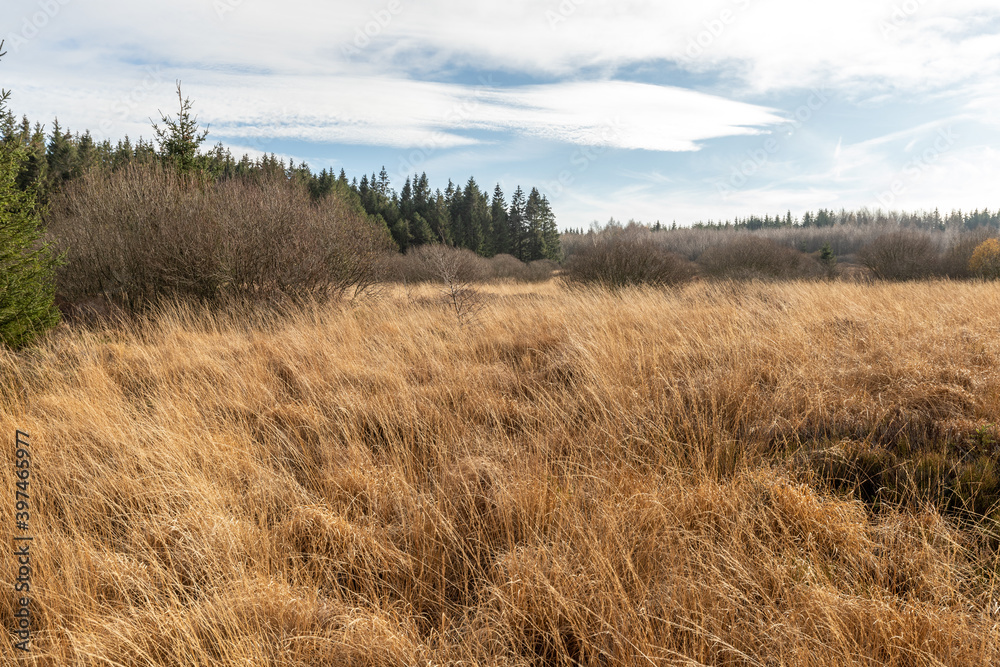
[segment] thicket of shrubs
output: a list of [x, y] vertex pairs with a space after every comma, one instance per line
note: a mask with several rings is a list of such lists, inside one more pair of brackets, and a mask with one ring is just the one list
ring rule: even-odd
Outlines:
[[387, 233], [335, 195], [315, 202], [305, 189], [279, 176], [213, 182], [198, 175], [184, 175], [155, 164], [134, 165], [116, 172], [95, 171], [71, 183], [54, 198], [47, 229], [57, 247], [65, 252], [66, 260], [59, 272], [60, 294], [70, 302], [99, 296], [134, 308], [176, 295], [210, 301], [230, 297], [257, 302], [280, 297], [329, 297], [366, 289], [382, 278], [382, 256], [393, 247]]
[[550, 279], [559, 268], [558, 264], [550, 260], [538, 260], [526, 263], [508, 254], [500, 254], [489, 258], [483, 257], [467, 249], [434, 244], [411, 247], [405, 255], [395, 253], [384, 258], [385, 276], [387, 280], [400, 283], [448, 282], [455, 279], [464, 282], [541, 282]]
[[861, 250], [858, 255], [859, 262], [870, 271], [874, 277], [887, 280], [908, 280], [924, 278], [940, 273], [940, 255], [929, 233], [900, 231], [880, 236]]
[[719, 278], [742, 279], [783, 279], [820, 276], [823, 272], [818, 262], [808, 255], [769, 239], [751, 235], [741, 235], [729, 241], [709, 248], [698, 258], [698, 264], [706, 275]]
[[592, 235], [584, 242], [575, 247], [573, 255], [566, 261], [566, 274], [569, 279], [579, 282], [592, 282], [614, 287], [638, 284], [671, 285], [690, 280], [696, 273], [694, 265], [683, 257], [665, 248], [653, 240], [651, 231], [637, 225], [630, 225], [623, 228], [609, 228], [602, 233]]
[[568, 279], [617, 286], [632, 284], [675, 284], [700, 276], [718, 279], [807, 279], [839, 276], [887, 280], [907, 280], [936, 277], [964, 278], [1000, 278], [1000, 243], [993, 228], [931, 232], [893, 227], [800, 229], [796, 228], [770, 229], [751, 232], [717, 229], [654, 230], [632, 222], [628, 226], [613, 225], [589, 234], [569, 234], [563, 242]]

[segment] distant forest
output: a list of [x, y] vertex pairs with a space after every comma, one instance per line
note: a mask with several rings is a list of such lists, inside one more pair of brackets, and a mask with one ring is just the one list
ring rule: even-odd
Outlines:
[[[586, 230], [571, 228], [560, 234], [550, 202], [534, 187], [528, 192], [518, 185], [509, 200], [498, 183], [491, 194], [482, 190], [473, 176], [462, 186], [449, 181], [446, 189], [432, 189], [425, 172], [407, 178], [398, 192], [393, 188], [386, 170], [350, 180], [343, 169], [337, 174], [327, 168], [315, 174], [306, 163], [285, 162], [272, 154], [255, 160], [245, 155], [238, 161], [221, 143], [206, 151], [192, 153], [186, 167], [213, 179], [224, 180], [280, 175], [304, 187], [316, 201], [335, 192], [387, 229], [400, 252], [425, 244], [440, 243], [468, 249], [488, 258], [507, 253], [524, 262], [545, 259], [563, 261]], [[171, 149], [148, 140], [95, 141], [89, 131], [73, 134], [54, 120], [48, 135], [41, 124], [17, 118], [7, 110], [0, 119], [0, 141], [22, 144], [28, 155], [17, 182], [21, 188], [35, 187], [42, 203], [57, 187], [94, 169], [119, 170], [130, 164], [160, 162]], [[852, 211], [820, 209], [797, 218], [791, 213], [697, 222], [689, 226], [656, 222], [641, 225], [652, 231], [696, 230], [765, 232], [769, 230], [896, 227], [926, 231], [1000, 229], [1000, 210], [898, 212], [866, 209]], [[190, 123], [190, 144], [196, 148], [203, 140], [184, 100], [178, 119]], [[612, 219], [610, 226], [621, 225]]]
[[[939, 210], [914, 212], [886, 211], [863, 208], [858, 210], [846, 210], [819, 209], [815, 212], [806, 212], [800, 219], [788, 211], [784, 214], [768, 215], [761, 217], [756, 215], [722, 221], [701, 221], [680, 228], [675, 222], [669, 225], [658, 222], [644, 224], [630, 221], [634, 224], [641, 224], [652, 231], [671, 231], [690, 228], [694, 229], [744, 231], [799, 228], [825, 228], [841, 226], [860, 227], [874, 227], [893, 226], [924, 231], [942, 231], [960, 229], [970, 231], [982, 228], [1000, 229], [1000, 209], [992, 213], [988, 209], [968, 211], [954, 210], [942, 215]], [[582, 229], [568, 229], [565, 234], [580, 235], [587, 233]], [[608, 222], [611, 227], [620, 226], [620, 222], [613, 219]]]
[[[507, 253], [525, 262], [543, 259], [561, 260], [560, 236], [550, 202], [536, 187], [527, 192], [518, 185], [509, 201], [498, 183], [491, 195], [481, 189], [473, 176], [461, 187], [449, 180], [446, 190], [432, 190], [426, 173], [409, 176], [398, 193], [394, 190], [384, 166], [380, 173], [349, 180], [344, 170], [338, 174], [325, 169], [316, 174], [304, 163], [285, 162], [272, 154], [255, 160], [245, 155], [238, 161], [221, 143], [206, 151], [191, 155], [190, 163], [182, 163], [185, 169], [197, 171], [214, 180], [224, 180], [279, 175], [301, 184], [317, 200], [337, 192], [387, 228], [401, 253], [421, 244], [440, 243], [471, 250], [486, 257]], [[24, 117], [20, 121], [8, 110], [0, 120], [0, 138], [5, 143], [20, 143], [29, 154], [17, 181], [21, 188], [35, 187], [43, 203], [56, 188], [95, 169], [117, 171], [131, 164], [162, 161], [166, 149], [142, 138], [134, 143], [127, 137], [114, 144], [108, 140], [96, 142], [89, 131], [73, 134], [54, 120], [48, 134], [43, 126]], [[191, 143], [197, 146], [205, 137], [192, 125]], [[177, 120], [185, 119], [184, 107]]]

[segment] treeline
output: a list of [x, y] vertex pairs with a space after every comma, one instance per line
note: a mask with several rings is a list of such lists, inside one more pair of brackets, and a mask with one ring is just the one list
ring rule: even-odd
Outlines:
[[1000, 244], [996, 228], [987, 223], [968, 229], [965, 218], [955, 218], [950, 227], [929, 230], [882, 221], [874, 224], [839, 224], [821, 227], [791, 227], [750, 230], [731, 227], [665, 229], [631, 222], [627, 226], [613, 221], [602, 228], [593, 228], [587, 234], [569, 233], [563, 236], [566, 275], [569, 279], [610, 285], [679, 283], [696, 277], [732, 279], [786, 279], [829, 278], [907, 280], [939, 277], [953, 279], [1000, 278]]
[[[481, 189], [473, 177], [469, 179], [463, 189], [450, 180], [444, 192], [438, 189], [432, 193], [426, 173], [408, 177], [398, 195], [391, 187], [387, 173], [384, 167], [379, 175], [363, 176], [360, 182], [352, 181], [350, 188], [359, 195], [366, 212], [384, 221], [401, 251], [417, 245], [440, 242], [460, 248], [465, 248], [487, 257], [503, 254], [511, 255], [524, 262], [546, 259], [558, 261], [561, 257], [560, 237], [553, 212], [547, 198], [534, 187], [527, 195], [519, 185], [508, 203], [501, 187], [498, 183], [491, 196]], [[340, 179], [347, 179], [342, 170]]]
[[[938, 209], [932, 211], [904, 212], [863, 208], [858, 210], [846, 210], [819, 209], [815, 212], [805, 212], [801, 218], [792, 215], [791, 211], [782, 214], [736, 218], [731, 220], [699, 222], [693, 224], [691, 228], [754, 231], [769, 229], [796, 228], [825, 228], [839, 226], [877, 226], [896, 225], [900, 227], [928, 231], [940, 231], [958, 227], [970, 230], [985, 227], [1000, 229], [1000, 209], [994, 212], [985, 209], [968, 212], [954, 210], [943, 216]], [[658, 222], [649, 226], [653, 231], [667, 230], [667, 227]], [[678, 229], [675, 223], [670, 229]]]
[[[349, 182], [344, 169], [337, 175], [326, 169], [314, 174], [306, 163], [285, 162], [271, 154], [254, 160], [246, 155], [237, 160], [221, 143], [202, 153], [196, 149], [200, 143], [196, 126], [187, 131], [189, 145], [179, 158], [185, 171], [196, 170], [215, 180], [285, 178], [304, 187], [316, 201], [335, 193], [347, 198], [385, 227], [401, 252], [422, 244], [440, 243], [470, 250], [486, 257], [507, 253], [524, 262], [561, 259], [560, 236], [549, 200], [534, 187], [527, 193], [518, 185], [509, 202], [498, 183], [491, 195], [481, 190], [473, 176], [462, 188], [449, 181], [445, 190], [432, 190], [426, 173], [407, 178], [400, 192], [394, 191], [384, 167], [379, 175], [364, 175]], [[74, 134], [53, 120], [51, 132], [24, 117], [19, 121], [8, 110], [0, 120], [3, 143], [22, 147], [26, 156], [17, 181], [21, 188], [35, 186], [43, 203], [58, 188], [94, 169], [118, 171], [131, 165], [163, 162], [164, 148], [141, 138], [135, 143], [128, 137], [113, 143], [109, 140], [95, 141], [89, 131]], [[175, 123], [192, 122], [182, 103], [181, 113]]]

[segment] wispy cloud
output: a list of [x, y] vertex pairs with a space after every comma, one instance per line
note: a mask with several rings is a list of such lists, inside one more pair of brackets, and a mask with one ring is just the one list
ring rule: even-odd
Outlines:
[[[37, 27], [32, 22], [43, 0], [5, 0], [2, 11], [9, 53], [0, 68], [5, 87], [15, 90], [13, 109], [45, 122], [55, 116], [74, 129], [89, 128], [111, 138], [149, 134], [149, 116], [174, 110], [173, 81], [181, 79], [211, 137], [255, 155], [273, 150], [290, 154], [304, 142], [331, 150], [368, 150], [357, 165], [366, 171], [384, 161], [392, 170], [434, 169], [440, 179], [473, 169], [482, 181], [510, 179], [560, 183], [559, 214], [566, 225], [610, 215], [668, 219], [701, 210], [700, 217], [821, 205], [865, 205], [943, 123], [961, 126], [962, 138], [895, 201], [963, 206], [994, 191], [1000, 100], [1000, 7], [995, 0], [845, 0], [835, 3], [805, 3], [800, 0], [706, 0], [700, 3], [638, 0], [512, 0], [502, 3], [468, 3], [459, 10], [444, 0], [361, 0], [349, 3], [295, 0], [280, 4], [261, 0], [175, 0], [165, 4], [126, 0], [45, 0], [60, 6]], [[774, 137], [781, 147], [725, 202], [714, 185]], [[786, 126], [814, 87], [833, 100], [802, 130], [788, 136]], [[573, 169], [575, 152], [585, 149], [586, 168]]]

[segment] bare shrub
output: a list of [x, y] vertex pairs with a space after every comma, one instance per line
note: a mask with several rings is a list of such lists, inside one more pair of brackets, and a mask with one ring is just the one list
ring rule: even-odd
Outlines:
[[429, 244], [411, 247], [406, 254], [385, 259], [390, 271], [390, 279], [407, 283], [460, 281], [469, 283], [485, 281], [491, 274], [487, 260], [466, 249], [459, 249], [439, 244]]
[[525, 263], [513, 256], [508, 254], [498, 254], [488, 260], [490, 278], [494, 280], [510, 280], [515, 281], [523, 279], [527, 267]]
[[486, 260], [486, 267], [488, 274], [488, 280], [492, 281], [535, 282], [543, 282], [550, 279], [559, 267], [558, 263], [546, 259], [533, 261], [528, 264], [508, 254], [500, 254]]
[[698, 261], [706, 274], [717, 278], [742, 279], [814, 277], [825, 274], [823, 268], [815, 259], [787, 246], [759, 236], [744, 234], [724, 243], [713, 246], [704, 251]]
[[474, 283], [483, 281], [487, 274], [487, 261], [467, 249], [459, 249], [439, 244], [419, 246], [410, 250], [407, 256], [418, 270], [416, 275], [431, 276], [431, 280], [442, 283], [441, 301], [446, 308], [453, 312], [461, 326], [473, 323], [482, 309], [484, 304], [481, 293], [474, 287]]
[[937, 246], [929, 234], [912, 231], [897, 231], [880, 236], [858, 252], [858, 259], [861, 264], [870, 270], [875, 277], [884, 280], [910, 280], [924, 278], [937, 274], [941, 269], [940, 257]]
[[558, 263], [552, 260], [546, 259], [541, 259], [532, 261], [526, 265], [526, 270], [522, 279], [524, 282], [543, 282], [549, 280], [560, 268]]
[[[850, 262], [859, 250], [884, 234], [901, 229], [899, 223], [881, 221], [861, 224], [840, 224], [824, 227], [791, 227], [769, 228], [752, 231], [723, 227], [682, 228], [656, 231], [651, 231], [651, 238], [664, 249], [674, 252], [692, 261], [696, 261], [708, 248], [724, 243], [740, 235], [751, 235], [768, 239], [808, 254], [817, 252], [828, 245], [841, 262]], [[561, 236], [561, 246], [567, 259], [587, 244], [591, 233], [585, 234], [568, 233]], [[943, 242], [945, 233], [935, 231], [934, 236], [941, 236]]]
[[976, 249], [983, 243], [994, 236], [991, 229], [980, 228], [975, 230], [958, 234], [946, 250], [941, 261], [941, 268], [942, 274], [950, 278], [962, 279], [975, 277], [976, 273], [970, 267], [970, 262]]
[[[484, 258], [465, 250], [456, 250], [452, 248], [451, 252], [462, 252], [463, 273], [467, 282], [543, 282], [550, 279], [559, 267], [557, 263], [550, 260], [538, 260], [527, 264], [508, 254], [500, 254], [490, 258]], [[449, 250], [446, 246], [441, 246], [444, 250], [432, 250], [438, 246], [427, 245], [414, 247], [409, 250], [406, 255], [395, 255], [384, 259], [385, 269], [390, 280], [404, 283], [441, 282], [441, 273], [436, 267], [439, 255], [446, 256]]]
[[609, 228], [599, 234], [588, 235], [574, 250], [574, 255], [566, 262], [566, 275], [570, 280], [587, 283], [597, 283], [613, 287], [642, 284], [671, 285], [685, 282], [693, 278], [695, 271], [693, 265], [682, 257], [665, 249], [655, 242], [649, 230], [637, 225], [630, 225], [623, 228]]
[[59, 275], [59, 293], [70, 302], [100, 295], [135, 307], [172, 295], [212, 301], [224, 297], [262, 301], [280, 297], [329, 297], [367, 289], [380, 279], [381, 256], [391, 248], [389, 236], [336, 196], [314, 204], [306, 191], [279, 177], [260, 179], [253, 183], [235, 180], [216, 183], [182, 176], [154, 165], [133, 166], [115, 173], [93, 172], [67, 187], [55, 200], [49, 219], [49, 231], [59, 248], [67, 252], [67, 261]]

